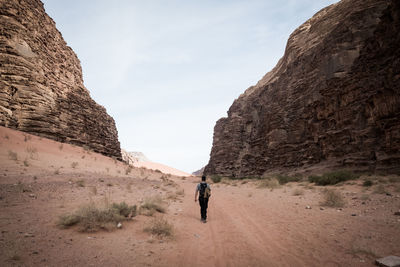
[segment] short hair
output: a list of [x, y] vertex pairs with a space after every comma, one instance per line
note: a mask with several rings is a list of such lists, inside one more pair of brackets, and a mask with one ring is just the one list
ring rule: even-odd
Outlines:
[[202, 181], [205, 181], [206, 180], [206, 176], [204, 174], [202, 177]]

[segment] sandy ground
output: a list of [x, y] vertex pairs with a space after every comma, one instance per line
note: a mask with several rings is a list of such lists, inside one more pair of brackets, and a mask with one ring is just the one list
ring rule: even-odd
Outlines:
[[[361, 180], [333, 187], [345, 196], [346, 205], [343, 209], [320, 207], [323, 188], [307, 183], [290, 183], [273, 190], [257, 187], [257, 181], [224, 181], [212, 185], [212, 196], [209, 203], [208, 222], [204, 224], [200, 222], [200, 212], [198, 203], [194, 201], [194, 190], [199, 178], [174, 176], [141, 168], [130, 168], [122, 163], [78, 147], [52, 141], [0, 127], [0, 266], [217, 266], [373, 266], [376, 258], [391, 255], [400, 256], [400, 217], [393, 214], [400, 210], [400, 182], [398, 176], [372, 177], [378, 184], [371, 187], [363, 187]], [[109, 201], [140, 205], [145, 197], [159, 195], [165, 199], [166, 213], [151, 216], [138, 215], [131, 220], [123, 223], [123, 227], [110, 232], [82, 233], [75, 228], [61, 229], [55, 226], [59, 216], [73, 212], [83, 204]], [[170, 238], [159, 238], [143, 231], [154, 217], [165, 217], [174, 227], [174, 236]], [[386, 193], [376, 193], [378, 186]], [[176, 194], [184, 189], [184, 195]]]

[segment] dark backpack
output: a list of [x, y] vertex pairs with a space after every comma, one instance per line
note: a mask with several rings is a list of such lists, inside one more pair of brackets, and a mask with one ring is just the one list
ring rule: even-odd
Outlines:
[[209, 198], [209, 197], [211, 194], [210, 189], [208, 187], [207, 183], [200, 183], [200, 187], [199, 194], [200, 198]]

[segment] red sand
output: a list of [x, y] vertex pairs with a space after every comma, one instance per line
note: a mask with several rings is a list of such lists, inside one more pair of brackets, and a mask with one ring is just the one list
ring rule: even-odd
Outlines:
[[[194, 200], [194, 190], [199, 178], [191, 177], [186, 178], [168, 175], [142, 168], [130, 168], [122, 163], [95, 153], [86, 151], [81, 148], [33, 136], [0, 127], [0, 229], [0, 266], [216, 266], [373, 266], [375, 258], [390, 255], [400, 255], [400, 217], [393, 214], [400, 209], [400, 184], [398, 176], [369, 178], [380, 179], [380, 183], [370, 188], [362, 187], [362, 180], [332, 187], [344, 194], [346, 205], [341, 211], [335, 208], [325, 208], [321, 211], [322, 188], [305, 183], [291, 183], [271, 191], [265, 188], [257, 188], [256, 181], [229, 181], [212, 185], [212, 197], [209, 204], [209, 221], [205, 224], [200, 222], [199, 205]], [[74, 229], [59, 229], [56, 225], [58, 216], [72, 212], [85, 203], [120, 202], [139, 205], [144, 197], [159, 195], [166, 199], [167, 213], [154, 215], [165, 218], [174, 225], [174, 238], [158, 238], [142, 231], [153, 218], [139, 214], [131, 221], [123, 223], [123, 228], [111, 232], [81, 233]], [[373, 193], [381, 185], [390, 195]], [[185, 193], [182, 197], [175, 194], [183, 189]], [[295, 190], [299, 190], [300, 195], [294, 196]]]

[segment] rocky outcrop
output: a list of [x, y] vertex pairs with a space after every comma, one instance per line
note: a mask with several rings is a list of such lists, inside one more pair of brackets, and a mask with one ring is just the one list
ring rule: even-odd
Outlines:
[[334, 168], [352, 168], [360, 170], [398, 172], [400, 167], [400, 2], [393, 0], [343, 0], [320, 11], [291, 34], [284, 55], [273, 70], [267, 74], [254, 86], [249, 88], [233, 103], [228, 112], [228, 117], [220, 119], [215, 125], [213, 145], [209, 162], [205, 170], [205, 174], [220, 174], [230, 176], [239, 176], [262, 175], [270, 172], [302, 169], [320, 164]]
[[130, 165], [133, 165], [138, 162], [147, 162], [149, 161], [145, 155], [141, 152], [129, 152], [123, 149], [121, 149], [122, 159], [125, 162]]
[[43, 5], [39, 0], [0, 0], [0, 125], [46, 137], [59, 141], [88, 147], [94, 151], [121, 159], [120, 145], [118, 139], [118, 135], [113, 118], [109, 116], [104, 108], [91, 99], [89, 92], [83, 85], [82, 72], [79, 60], [76, 55], [63, 39], [54, 22], [45, 12]]

